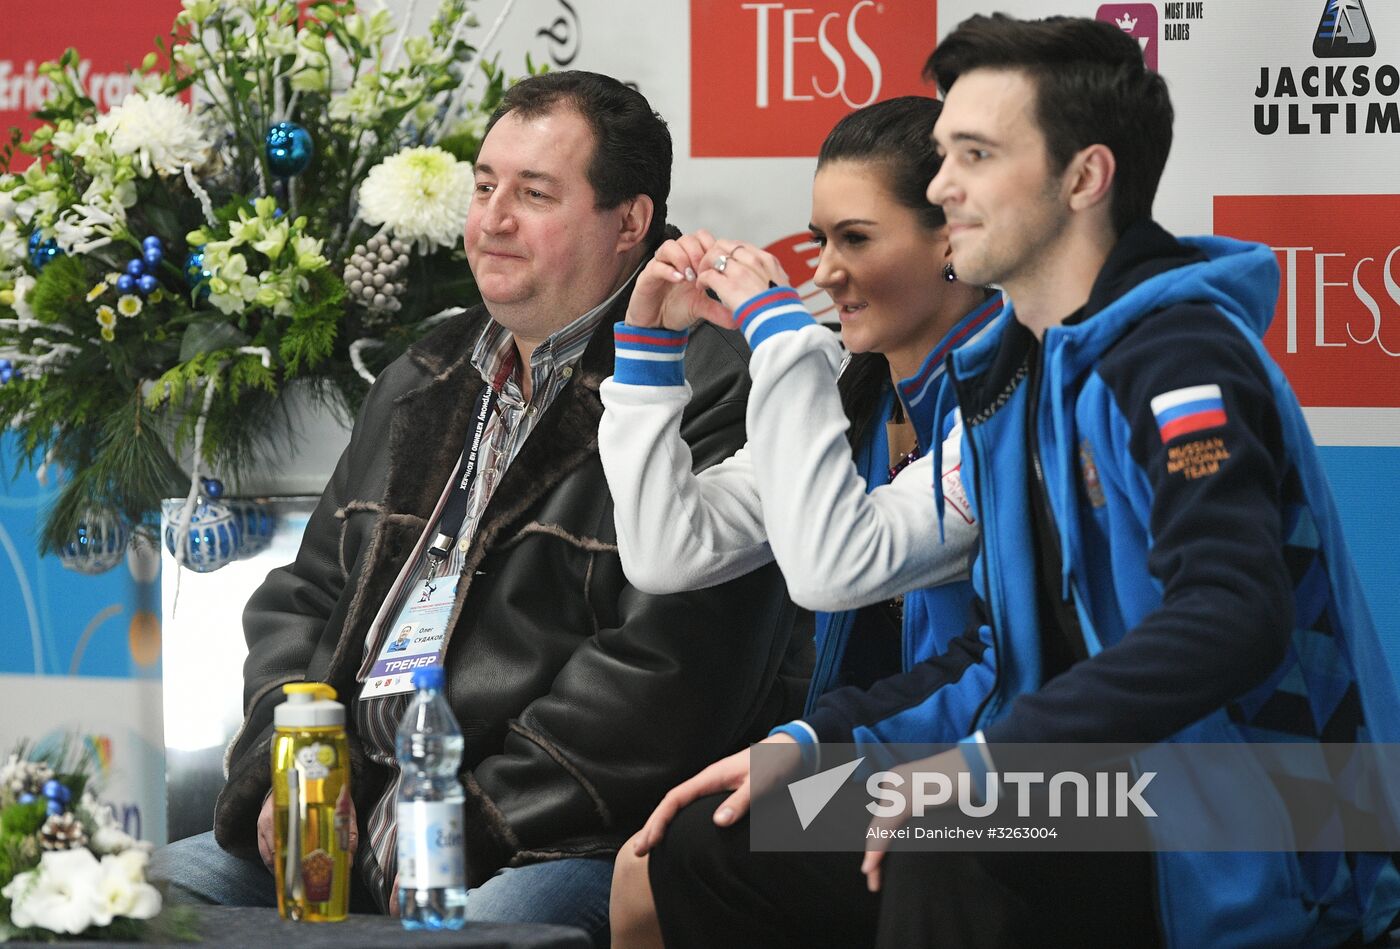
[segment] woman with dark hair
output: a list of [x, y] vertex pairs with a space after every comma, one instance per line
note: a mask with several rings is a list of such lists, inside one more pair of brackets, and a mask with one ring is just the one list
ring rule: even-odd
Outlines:
[[[941, 105], [925, 97], [902, 97], [861, 109], [839, 122], [822, 145], [813, 187], [812, 236], [822, 250], [815, 280], [836, 302], [847, 361], [833, 334], [809, 316], [772, 255], [699, 231], [662, 245], [639, 278], [625, 322], [616, 327], [616, 376], [604, 382], [600, 450], [613, 495], [620, 554], [629, 579], [643, 591], [674, 592], [723, 582], [776, 558], [795, 601], [818, 612], [815, 667], [806, 710], [825, 692], [848, 685], [863, 688], [939, 652], [964, 626], [971, 595], [968, 573], [978, 533], [960, 487], [956, 414], [936, 415], [946, 355], [990, 326], [1001, 306], [989, 292], [955, 279], [941, 210], [927, 203], [924, 191], [940, 165], [930, 135]], [[679, 429], [690, 391], [682, 373], [686, 330], [698, 318], [743, 328], [753, 348], [747, 446], [721, 464], [695, 475]], [[619, 855], [613, 890], [614, 944], [618, 946], [660, 943], [641, 853], [654, 841], [639, 834]], [[737, 822], [747, 805], [747, 752], [710, 767], [667, 797], [676, 808], [704, 794], [738, 789], [715, 818], [723, 826]], [[732, 310], [704, 294], [716, 271], [728, 275], [724, 291], [733, 306], [769, 286], [765, 305]], [[941, 542], [931, 487], [938, 441], [943, 441], [941, 475], [949, 506]], [[888, 732], [884, 740], [929, 740], [927, 728], [917, 735]], [[801, 737], [802, 721], [780, 726], [784, 736]]]

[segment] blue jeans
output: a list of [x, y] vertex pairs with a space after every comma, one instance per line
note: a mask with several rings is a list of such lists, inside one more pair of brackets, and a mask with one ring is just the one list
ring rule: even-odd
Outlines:
[[[571, 858], [499, 870], [490, 880], [469, 891], [465, 914], [468, 922], [539, 923], [574, 926], [587, 931], [597, 945], [607, 945], [609, 896], [613, 864], [612, 858]], [[150, 880], [167, 883], [169, 903], [276, 907], [275, 878], [259, 861], [245, 861], [219, 848], [211, 831], [161, 848], [153, 854], [148, 870]]]

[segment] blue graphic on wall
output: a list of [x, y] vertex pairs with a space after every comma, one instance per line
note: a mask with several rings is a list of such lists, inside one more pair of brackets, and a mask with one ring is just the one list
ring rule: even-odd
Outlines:
[[36, 549], [40, 517], [57, 493], [52, 474], [44, 485], [27, 468], [14, 476], [15, 460], [20, 456], [14, 434], [0, 433], [0, 575], [0, 673], [95, 676], [160, 679], [160, 603], [158, 550], [136, 543], [106, 572], [88, 576], [65, 568], [56, 556], [39, 557]]

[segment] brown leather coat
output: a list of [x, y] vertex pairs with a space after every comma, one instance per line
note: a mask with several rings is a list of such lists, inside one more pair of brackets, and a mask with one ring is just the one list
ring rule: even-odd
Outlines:
[[[801, 637], [793, 634], [794, 611], [775, 565], [712, 589], [668, 596], [646, 595], [628, 585], [616, 549], [611, 498], [598, 455], [599, 383], [613, 371], [612, 322], [625, 312], [625, 293], [591, 340], [572, 382], [558, 395], [503, 477], [481, 521], [466, 561], [449, 630], [446, 692], [466, 737], [465, 763], [468, 884], [479, 885], [501, 867], [577, 855], [609, 854], [638, 827], [665, 791], [719, 757], [763, 736], [772, 725], [801, 712]], [[469, 357], [487, 315], [480, 306], [445, 323], [385, 370], [369, 394], [351, 440], [309, 524], [295, 562], [272, 572], [246, 607], [245, 725], [229, 750], [229, 778], [216, 806], [215, 829], [219, 844], [236, 853], [255, 854], [255, 819], [269, 785], [271, 714], [285, 682], [329, 681], [347, 703], [355, 701], [366, 632], [454, 468], [482, 382]], [[743, 444], [748, 349], [740, 337], [706, 325], [693, 332], [685, 370], [695, 393], [681, 425], [699, 468], [719, 462]], [[362, 825], [389, 773], [368, 763], [352, 733], [353, 794]]]

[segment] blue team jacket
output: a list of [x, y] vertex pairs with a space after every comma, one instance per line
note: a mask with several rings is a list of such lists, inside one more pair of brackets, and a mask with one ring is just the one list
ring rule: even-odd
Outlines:
[[[984, 535], [972, 576], [982, 620], [919, 665], [868, 690], [840, 689], [823, 698], [805, 719], [819, 741], [955, 741], [980, 731], [992, 754], [1000, 742], [1180, 741], [1397, 742], [1400, 738], [1400, 701], [1339, 528], [1334, 503], [1295, 395], [1260, 341], [1274, 313], [1279, 269], [1269, 248], [1212, 236], [1178, 241], [1147, 223], [1126, 232], [1097, 281], [1081, 321], [1050, 329], [1037, 344], [1008, 308], [987, 336], [951, 355], [950, 374], [964, 422], [963, 476]], [[1392, 854], [1282, 853], [1160, 853], [1155, 857], [1159, 921], [1169, 946], [1334, 946], [1357, 934], [1374, 940], [1400, 911], [1400, 876]], [[1044, 562], [1033, 533], [1028, 486], [1042, 484], [1059, 540], [1057, 592], [1071, 605], [1088, 658], [1047, 681], [1042, 660], [1041, 606], [1036, 595], [1037, 562]], [[1026, 427], [1031, 403], [1036, 404], [1033, 457]]]

